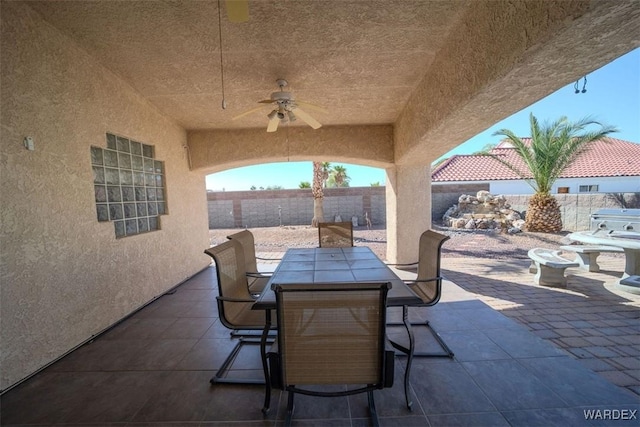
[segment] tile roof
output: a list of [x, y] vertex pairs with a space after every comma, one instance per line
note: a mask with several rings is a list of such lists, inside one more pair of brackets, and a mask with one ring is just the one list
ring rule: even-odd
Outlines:
[[[588, 145], [562, 174], [560, 178], [599, 177], [628, 176], [640, 176], [640, 144], [608, 137], [606, 137]], [[491, 157], [479, 155], [454, 155], [432, 170], [432, 182], [469, 181], [521, 180], [516, 174]], [[511, 147], [507, 140], [499, 143], [491, 152], [497, 155], [503, 156], [511, 163], [526, 171], [526, 167]], [[530, 138], [521, 138], [526, 142], [530, 142]]]

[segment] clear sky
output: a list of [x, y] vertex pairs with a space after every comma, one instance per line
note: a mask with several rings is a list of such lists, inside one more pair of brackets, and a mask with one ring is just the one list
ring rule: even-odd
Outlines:
[[[540, 122], [552, 121], [562, 116], [566, 116], [572, 121], [576, 121], [586, 116], [590, 116], [603, 123], [617, 127], [620, 131], [610, 136], [620, 139], [640, 143], [640, 47], [609, 64], [587, 75], [586, 93], [575, 94], [574, 82], [556, 92], [507, 118], [465, 142], [442, 157], [449, 157], [455, 154], [470, 154], [478, 151], [488, 144], [494, 144], [500, 141], [500, 136], [491, 136], [496, 130], [507, 128], [522, 137], [529, 136], [529, 114], [533, 113]], [[297, 188], [302, 181], [312, 182], [312, 166], [311, 162], [291, 162], [260, 165], [238, 168], [210, 175], [206, 179], [207, 190], [226, 191], [248, 190], [253, 186], [257, 187], [280, 186], [286, 189]], [[376, 182], [384, 185], [386, 177], [383, 169], [340, 163], [332, 163], [345, 165], [349, 176], [351, 187], [368, 186]], [[580, 78], [579, 83], [579, 91], [583, 88], [584, 79]]]

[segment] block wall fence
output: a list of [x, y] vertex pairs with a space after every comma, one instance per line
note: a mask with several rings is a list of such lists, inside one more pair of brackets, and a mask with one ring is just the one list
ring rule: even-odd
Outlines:
[[[313, 199], [310, 189], [293, 189], [291, 190], [265, 190], [214, 192], [207, 192], [210, 229], [268, 227], [294, 225], [309, 225], [313, 216]], [[332, 221], [338, 214], [343, 221], [349, 221], [356, 216], [359, 226], [365, 226], [365, 211], [374, 226], [386, 226], [386, 206], [385, 187], [373, 187], [331, 188], [325, 190], [324, 204], [325, 220]], [[597, 193], [593, 194], [555, 194], [561, 209], [564, 230], [571, 231], [586, 230], [590, 228], [590, 215], [601, 208], [620, 208], [619, 202], [608, 194]], [[475, 195], [480, 190], [489, 191], [489, 184], [465, 185], [432, 185], [432, 216], [434, 223], [439, 223], [446, 210], [457, 202], [462, 194]], [[505, 195], [512, 209], [522, 212], [526, 211], [530, 195]], [[627, 200], [635, 200], [635, 193], [626, 193]]]

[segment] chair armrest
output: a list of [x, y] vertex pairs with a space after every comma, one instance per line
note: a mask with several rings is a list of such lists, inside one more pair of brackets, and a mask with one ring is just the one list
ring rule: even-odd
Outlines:
[[418, 265], [419, 262], [417, 260], [416, 262], [408, 263], [386, 263], [387, 266], [397, 266], [395, 267], [402, 266], [409, 266]]
[[260, 257], [256, 256], [256, 259], [260, 260], [277, 261], [281, 260], [283, 258], [270, 258]]
[[236, 298], [228, 297], [217, 296], [216, 299], [220, 301], [227, 302], [240, 302], [247, 303], [251, 302], [252, 303], [256, 301], [255, 299]]
[[433, 278], [417, 280], [403, 280], [404, 283], [408, 285], [420, 283], [426, 283], [436, 281], [442, 281], [443, 279], [443, 277], [442, 276], [438, 276]]
[[246, 275], [247, 277], [264, 278], [269, 277], [274, 273], [270, 272], [262, 273], [260, 272], [247, 272]]

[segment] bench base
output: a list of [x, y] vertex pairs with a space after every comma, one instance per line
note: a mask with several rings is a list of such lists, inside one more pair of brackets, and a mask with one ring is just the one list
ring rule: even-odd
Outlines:
[[531, 272], [535, 264], [535, 270], [534, 283], [538, 285], [545, 286], [567, 288], [567, 281], [565, 275], [565, 269], [569, 267], [578, 267], [579, 263], [567, 260], [559, 256], [559, 251], [541, 248], [535, 248], [530, 250], [528, 254], [532, 261]]
[[600, 272], [600, 267], [597, 262], [597, 258], [601, 252], [623, 252], [622, 248], [603, 246], [593, 246], [571, 245], [563, 246], [559, 248], [566, 252], [573, 252], [576, 256], [575, 261], [579, 263], [579, 267], [590, 272]]

